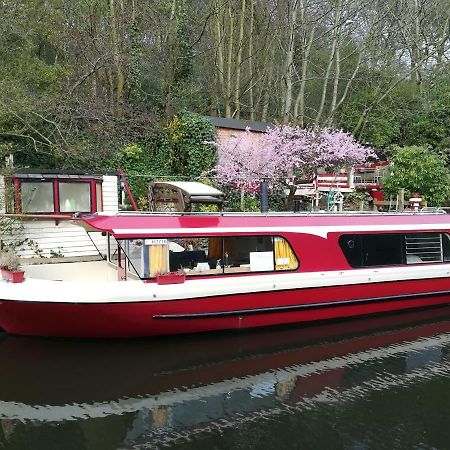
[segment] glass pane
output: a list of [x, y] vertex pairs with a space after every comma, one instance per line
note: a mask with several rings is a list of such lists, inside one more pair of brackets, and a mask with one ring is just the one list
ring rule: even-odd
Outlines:
[[100, 183], [96, 183], [96, 200], [97, 212], [99, 212], [103, 211], [102, 194], [102, 186]]
[[362, 235], [362, 243], [363, 265], [367, 267], [374, 266], [391, 266], [403, 264], [403, 257], [402, 253], [404, 239], [402, 234], [371, 234], [367, 235]]
[[447, 233], [443, 233], [442, 236], [443, 252], [443, 256], [444, 262], [450, 262], [450, 235]]
[[53, 182], [21, 182], [21, 194], [22, 212], [26, 213], [41, 212], [54, 212], [53, 187]]
[[225, 269], [225, 273], [238, 273], [247, 272], [270, 271], [274, 271], [274, 249], [272, 236], [242, 236], [238, 237], [224, 237], [224, 255], [223, 259]]
[[275, 237], [274, 240], [275, 262], [275, 266], [276, 270], [295, 270], [298, 266], [298, 261], [290, 245], [284, 238], [280, 237]]
[[116, 239], [112, 238], [108, 233], [108, 260], [117, 264], [118, 256], [118, 247]]
[[403, 265], [403, 234], [368, 234], [366, 235], [343, 235], [339, 237], [339, 244], [350, 266], [355, 267], [388, 266]]
[[78, 211], [85, 212], [91, 212], [90, 183], [75, 182], [71, 183], [63, 183], [59, 182], [59, 192], [60, 212], [74, 212]]
[[192, 238], [169, 239], [169, 267], [171, 272], [183, 270], [188, 276], [207, 275], [214, 275], [223, 274], [222, 253], [222, 237], [197, 238]]
[[126, 244], [126, 254], [128, 258], [128, 268], [130, 272], [142, 277], [144, 276], [144, 254], [143, 239], [129, 239]]

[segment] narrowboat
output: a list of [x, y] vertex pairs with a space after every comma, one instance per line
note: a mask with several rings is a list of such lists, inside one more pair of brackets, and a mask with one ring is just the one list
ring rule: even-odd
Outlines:
[[417, 213], [277, 214], [258, 214], [221, 213], [214, 214], [180, 213], [120, 213], [112, 215], [101, 213], [75, 218], [75, 222], [90, 232], [101, 232], [109, 242], [104, 260], [31, 265], [25, 267], [26, 276], [23, 283], [0, 282], [0, 327], [8, 333], [43, 336], [78, 337], [137, 337], [251, 328], [350, 317], [433, 306], [450, 303], [450, 217], [447, 213]]

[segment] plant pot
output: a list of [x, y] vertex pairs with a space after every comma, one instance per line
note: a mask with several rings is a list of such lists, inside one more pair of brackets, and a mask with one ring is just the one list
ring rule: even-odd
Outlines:
[[7, 281], [14, 283], [22, 283], [24, 279], [24, 271], [11, 271], [7, 269], [1, 269], [2, 278]]
[[166, 284], [180, 284], [185, 282], [185, 275], [184, 273], [174, 272], [170, 272], [165, 274], [160, 274], [156, 276], [156, 280], [157, 284], [163, 285]]

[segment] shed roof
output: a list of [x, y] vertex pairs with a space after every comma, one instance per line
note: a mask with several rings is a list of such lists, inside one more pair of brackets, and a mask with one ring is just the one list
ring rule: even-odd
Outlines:
[[210, 116], [205, 116], [205, 118], [212, 122], [217, 128], [223, 128], [240, 130], [244, 130], [248, 127], [251, 131], [256, 132], [264, 133], [274, 125], [266, 122], [239, 120], [235, 119], [218, 117]]

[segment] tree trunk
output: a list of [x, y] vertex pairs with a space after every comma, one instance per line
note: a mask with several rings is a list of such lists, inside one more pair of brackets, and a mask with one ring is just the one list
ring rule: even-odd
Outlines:
[[226, 92], [225, 97], [225, 116], [228, 118], [232, 117], [231, 109], [231, 105], [232, 79], [231, 75], [232, 73], [233, 51], [234, 27], [234, 20], [232, 12], [232, 7], [230, 1], [228, 4], [228, 18], [229, 22], [228, 27], [228, 44], [227, 67]]
[[240, 109], [241, 71], [242, 58], [244, 35], [244, 24], [246, 8], [246, 0], [241, 0], [241, 13], [239, 27], [239, 31], [238, 48], [236, 66], [236, 75], [234, 91], [235, 118], [240, 119]]
[[250, 0], [250, 18], [249, 35], [248, 50], [248, 54], [249, 84], [250, 82], [249, 91], [249, 100], [250, 120], [255, 120], [255, 113], [254, 98], [253, 85], [254, 87], [253, 78], [254, 74], [253, 73], [253, 43], [254, 21], [254, 0]]
[[333, 36], [329, 62], [325, 73], [323, 85], [320, 105], [315, 119], [315, 123], [317, 126], [320, 122], [324, 109], [328, 86], [331, 70], [334, 61], [336, 56], [336, 50], [339, 43], [339, 34], [338, 25], [340, 20], [342, 5], [342, 0], [337, 0], [334, 14], [333, 25]]
[[292, 10], [288, 15], [289, 24], [288, 39], [288, 45], [286, 53], [285, 70], [284, 78], [285, 82], [285, 91], [283, 111], [283, 123], [288, 123], [291, 117], [292, 102], [293, 96], [294, 68], [295, 44], [296, 25], [298, 6], [298, 0], [294, 0], [292, 6]]
[[301, 75], [300, 86], [296, 101], [294, 108], [294, 117], [298, 119], [299, 124], [302, 128], [304, 126], [305, 106], [305, 97], [307, 72], [309, 60], [309, 57], [314, 39], [315, 27], [313, 27], [311, 31], [309, 39], [306, 44], [306, 39], [304, 39], [305, 47], [303, 53], [301, 71]]
[[[220, 94], [218, 97], [223, 99], [225, 96], [225, 84], [224, 75], [225, 71], [224, 64], [223, 38], [222, 29], [222, 24], [220, 20], [220, 7], [219, 0], [217, 0], [215, 4], [215, 17], [214, 15], [215, 23], [215, 34], [216, 38], [217, 58], [217, 73], [218, 85]], [[219, 104], [219, 101], [216, 102]]]

